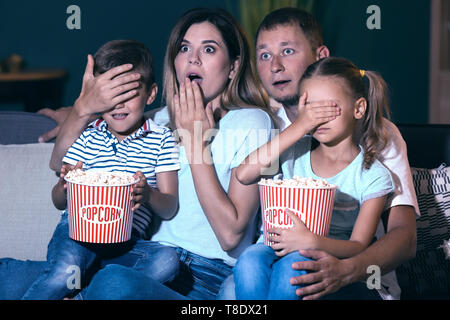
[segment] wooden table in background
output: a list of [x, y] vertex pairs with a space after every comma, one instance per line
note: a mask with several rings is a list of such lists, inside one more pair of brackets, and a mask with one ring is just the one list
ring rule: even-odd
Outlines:
[[60, 69], [44, 69], [40, 70], [27, 70], [17, 73], [0, 73], [0, 109], [2, 104], [23, 103], [25, 111], [30, 112], [34, 112], [42, 108], [47, 107], [56, 109], [62, 106], [62, 101], [64, 89], [64, 81], [67, 75], [67, 71]]

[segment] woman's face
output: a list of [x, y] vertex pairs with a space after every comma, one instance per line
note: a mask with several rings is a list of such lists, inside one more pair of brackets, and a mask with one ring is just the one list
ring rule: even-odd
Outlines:
[[178, 83], [184, 82], [186, 78], [196, 81], [200, 86], [203, 92], [205, 104], [211, 101], [220, 95], [224, 90], [234, 68], [234, 64], [230, 60], [227, 48], [218, 29], [212, 24], [208, 22], [192, 24], [187, 31], [181, 43], [179, 50], [174, 62]]

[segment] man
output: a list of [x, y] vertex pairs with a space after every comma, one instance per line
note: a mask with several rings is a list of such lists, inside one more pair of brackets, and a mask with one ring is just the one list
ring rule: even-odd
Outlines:
[[[295, 263], [293, 268], [309, 270], [308, 274], [290, 279], [292, 285], [306, 285], [297, 290], [297, 294], [305, 299], [332, 298], [360, 299], [371, 296], [365, 283], [361, 286], [347, 286], [367, 279], [371, 274], [367, 273], [368, 267], [373, 265], [379, 267], [383, 275], [387, 275], [385, 280], [389, 287], [382, 287], [379, 293], [385, 299], [400, 299], [400, 291], [393, 270], [404, 261], [415, 256], [416, 243], [415, 212], [419, 212], [406, 153], [406, 146], [396, 126], [386, 119], [391, 139], [380, 158], [393, 175], [396, 186], [395, 194], [390, 201], [387, 212], [387, 234], [383, 235], [383, 229], [378, 232], [379, 239], [362, 253], [354, 257], [340, 260], [322, 251], [301, 251], [302, 254], [315, 260]], [[287, 128], [296, 118], [299, 98], [298, 84], [306, 68], [315, 61], [330, 55], [328, 48], [324, 45], [320, 28], [314, 17], [305, 11], [294, 8], [284, 8], [272, 12], [263, 20], [256, 34], [256, 54], [258, 74], [264, 87], [271, 97], [282, 106], [278, 110], [281, 129]], [[335, 295], [324, 296], [337, 291]]]
[[[391, 200], [386, 214], [387, 222], [387, 232], [384, 236], [380, 227], [378, 240], [363, 252], [351, 258], [340, 260], [322, 251], [313, 250], [300, 252], [315, 261], [293, 263], [293, 268], [308, 270], [308, 274], [290, 279], [292, 285], [305, 285], [297, 290], [297, 294], [305, 299], [332, 298], [357, 299], [374, 297], [373, 292], [363, 282], [371, 275], [367, 271], [370, 266], [378, 267], [385, 278], [379, 294], [386, 299], [398, 299], [401, 293], [393, 272], [397, 266], [415, 256], [416, 240], [415, 213], [419, 213], [406, 153], [406, 145], [395, 125], [388, 121], [391, 140], [380, 157], [385, 166], [390, 170], [396, 185], [395, 195]], [[330, 55], [328, 48], [324, 45], [320, 28], [314, 17], [305, 11], [294, 8], [284, 8], [271, 12], [262, 22], [257, 32], [256, 43], [257, 71], [263, 85], [277, 106], [281, 129], [285, 128], [296, 119], [299, 98], [298, 91], [298, 83], [306, 68], [315, 61]], [[102, 92], [99, 87], [108, 85], [112, 77], [101, 76], [96, 78], [89, 74], [83, 86], [85, 95], [95, 92]], [[126, 94], [119, 94], [113, 97], [98, 97], [99, 105], [108, 105], [112, 99], [126, 101]], [[61, 155], [52, 154], [51, 169], [58, 170]], [[224, 286], [226, 291], [233, 289], [232, 279], [228, 279]], [[120, 85], [131, 86], [132, 79], [129, 75]], [[82, 129], [86, 122], [81, 120], [78, 130]], [[61, 134], [58, 138], [62, 144], [64, 138]], [[232, 298], [229, 294], [225, 293], [224, 298]], [[116, 79], [114, 85], [119, 85], [120, 80]], [[119, 75], [124, 70], [116, 70]], [[158, 112], [153, 120], [157, 121]], [[282, 157], [289, 157], [288, 153]]]

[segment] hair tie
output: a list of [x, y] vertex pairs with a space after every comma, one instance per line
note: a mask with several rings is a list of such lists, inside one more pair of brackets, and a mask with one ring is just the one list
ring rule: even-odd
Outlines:
[[365, 70], [360, 69], [359, 71], [362, 78], [363, 77], [365, 76]]

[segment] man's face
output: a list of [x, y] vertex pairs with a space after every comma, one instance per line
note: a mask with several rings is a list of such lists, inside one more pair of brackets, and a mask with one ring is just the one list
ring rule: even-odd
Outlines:
[[285, 25], [278, 25], [274, 29], [266, 30], [261, 30], [258, 36], [256, 44], [256, 57], [258, 74], [264, 87], [271, 97], [286, 106], [298, 105], [299, 96], [299, 81], [307, 67], [316, 61], [316, 56], [311, 47], [310, 43], [298, 25], [294, 24], [289, 24]]

